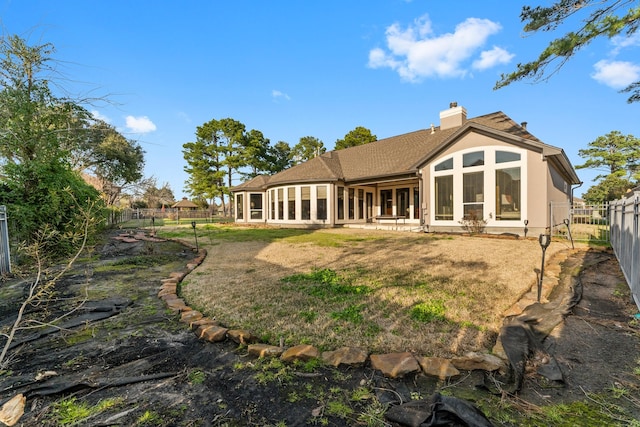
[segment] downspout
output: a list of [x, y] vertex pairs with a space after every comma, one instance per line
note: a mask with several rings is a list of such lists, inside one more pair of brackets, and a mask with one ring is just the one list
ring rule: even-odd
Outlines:
[[573, 186], [571, 189], [570, 200], [570, 204], [573, 205], [574, 195], [574, 190], [578, 189], [579, 188], [583, 185], [583, 182], [581, 182], [574, 188]]

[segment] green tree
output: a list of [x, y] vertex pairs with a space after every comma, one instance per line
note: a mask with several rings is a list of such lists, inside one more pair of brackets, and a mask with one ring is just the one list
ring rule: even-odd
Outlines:
[[288, 143], [283, 141], [279, 141], [274, 145], [269, 147], [268, 158], [269, 156], [269, 172], [273, 174], [285, 170], [292, 166], [293, 162], [293, 153], [291, 148]]
[[[70, 151], [89, 116], [86, 110], [71, 100], [54, 96], [49, 87], [51, 80], [51, 56], [54, 51], [52, 44], [30, 46], [18, 36], [2, 36], [0, 40], [0, 174], [3, 178], [3, 183], [0, 187], [0, 198], [14, 217], [21, 218], [16, 223], [16, 237], [28, 245], [37, 240], [48, 251], [62, 256], [72, 250], [73, 239], [64, 239], [59, 236], [73, 236], [78, 226], [76, 215], [79, 210], [89, 210], [88, 206], [94, 206], [99, 196], [96, 190], [84, 182], [78, 173], [72, 169]], [[45, 234], [51, 238], [42, 242], [42, 231], [45, 227], [53, 231]]]
[[242, 154], [244, 158], [244, 165], [250, 168], [250, 172], [242, 174], [247, 178], [253, 178], [259, 175], [267, 172], [271, 169], [270, 162], [270, 143], [269, 139], [265, 138], [262, 132], [254, 129], [245, 134], [242, 144]]
[[187, 164], [184, 169], [189, 175], [187, 186], [188, 191], [194, 198], [201, 197], [211, 201], [209, 205], [214, 205], [216, 197], [220, 199], [224, 212], [228, 212], [226, 198], [229, 194], [229, 190], [233, 182], [233, 176], [238, 173], [241, 168], [247, 165], [247, 161], [243, 145], [247, 140], [245, 133], [245, 125], [238, 121], [230, 118], [220, 119], [222, 120], [212, 119], [196, 129], [196, 141], [183, 144], [183, 154]]
[[224, 158], [223, 149], [220, 143], [220, 128], [218, 120], [214, 119], [197, 127], [196, 134], [196, 141], [183, 144], [183, 156], [187, 163], [184, 169], [189, 176], [186, 185], [188, 193], [194, 197], [203, 197], [210, 201], [212, 205], [216, 197], [224, 203], [224, 186], [223, 184], [226, 173], [224, 169], [222, 159]]
[[294, 146], [292, 150], [292, 158], [295, 165], [309, 160], [326, 152], [323, 142], [318, 138], [310, 136], [300, 137], [299, 143]]
[[614, 175], [608, 175], [597, 184], [589, 188], [583, 196], [586, 202], [595, 204], [605, 201], [610, 201], [622, 198], [628, 190], [635, 186], [627, 178]]
[[594, 169], [602, 172], [593, 179], [599, 182], [588, 190], [584, 197], [590, 202], [595, 202], [618, 199], [640, 179], [640, 140], [632, 135], [624, 135], [618, 131], [613, 131], [597, 138], [588, 144], [588, 148], [579, 150], [578, 154], [587, 160], [582, 165], [576, 165], [576, 169]]
[[579, 150], [578, 154], [583, 158], [587, 159], [585, 163], [576, 166], [577, 170], [587, 168], [599, 170], [606, 173], [598, 175], [595, 179], [599, 179], [604, 178], [609, 175], [614, 175], [636, 181], [640, 179], [640, 140], [632, 135], [624, 135], [618, 131], [612, 131], [605, 135], [597, 138], [588, 144], [588, 148]]
[[359, 126], [349, 132], [345, 135], [344, 139], [340, 139], [336, 141], [335, 145], [335, 149], [338, 150], [342, 149], [361, 145], [376, 141], [377, 139], [376, 135], [373, 135], [369, 129]]
[[[582, 48], [601, 37], [611, 38], [622, 35], [631, 36], [636, 32], [640, 23], [640, 8], [636, 0], [557, 0], [549, 6], [524, 6], [520, 15], [521, 21], [525, 23], [524, 31], [528, 33], [545, 32], [552, 32], [568, 20], [573, 21], [576, 15], [586, 14], [579, 29], [571, 31], [551, 41], [535, 60], [523, 64], [519, 62], [516, 71], [508, 74], [502, 74], [494, 89], [499, 89], [519, 80], [528, 79], [535, 81], [545, 81], [554, 74]], [[628, 99], [629, 103], [640, 101], [640, 82], [634, 82], [622, 91], [632, 94]]]
[[81, 172], [87, 173], [97, 179], [99, 187], [102, 191], [106, 205], [111, 206], [115, 204], [125, 189], [142, 179], [144, 164], [144, 151], [138, 143], [123, 136], [112, 126], [101, 120], [92, 119], [81, 133], [81, 137], [76, 137], [77, 141], [70, 147], [75, 169]]
[[158, 187], [157, 181], [155, 177], [150, 178], [145, 180], [139, 185], [140, 189], [140, 201], [150, 208], [160, 208], [164, 205], [166, 207], [174, 203], [175, 197], [169, 184], [165, 182], [161, 187]]
[[243, 167], [247, 165], [242, 143], [245, 139], [245, 125], [234, 119], [230, 118], [220, 119], [221, 138], [224, 156], [223, 164], [226, 168], [226, 177], [227, 179], [226, 186], [223, 186], [223, 194], [222, 207], [225, 215], [231, 211], [226, 208], [227, 205], [224, 198], [230, 195], [230, 189], [233, 185], [233, 176]]

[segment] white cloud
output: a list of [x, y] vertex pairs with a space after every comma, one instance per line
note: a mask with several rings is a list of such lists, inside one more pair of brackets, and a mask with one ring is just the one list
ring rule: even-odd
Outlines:
[[515, 55], [510, 53], [504, 49], [496, 46], [495, 46], [490, 50], [484, 51], [480, 53], [480, 58], [476, 60], [472, 63], [472, 68], [480, 70], [485, 70], [493, 67], [499, 64], [508, 64]]
[[278, 90], [272, 90], [272, 96], [274, 100], [283, 99], [288, 100], [292, 99], [287, 94], [282, 92]]
[[156, 126], [148, 117], [144, 116], [137, 117], [131, 116], [126, 116], [126, 126], [128, 130], [134, 133], [147, 133], [152, 132], [156, 130]]
[[96, 119], [96, 120], [100, 120], [105, 122], [107, 123], [111, 123], [111, 119], [108, 117], [103, 115], [98, 111], [96, 110], [92, 110], [91, 113], [92, 117]]
[[622, 89], [634, 82], [640, 80], [640, 66], [626, 61], [617, 61], [601, 60], [594, 65], [595, 72], [590, 76], [595, 80], [612, 88], [617, 89]]
[[614, 46], [614, 50], [612, 51], [612, 55], [617, 55], [623, 48], [640, 46], [640, 33], [637, 32], [630, 36], [616, 36], [611, 39], [611, 42]]
[[[396, 23], [387, 28], [386, 35], [387, 51], [380, 48], [375, 48], [370, 51], [368, 66], [372, 68], [388, 67], [396, 71], [404, 80], [413, 81], [419, 81], [426, 77], [464, 77], [468, 71], [464, 68], [464, 63], [473, 56], [475, 52], [485, 44], [488, 37], [498, 32], [502, 29], [501, 25], [487, 19], [469, 18], [457, 25], [454, 32], [440, 35], [434, 34], [429, 16], [424, 15], [404, 30]], [[488, 67], [493, 60], [493, 64], [503, 63], [510, 54], [503, 49], [495, 48], [491, 51], [493, 56], [486, 54], [487, 58], [481, 58], [477, 61], [478, 67]]]

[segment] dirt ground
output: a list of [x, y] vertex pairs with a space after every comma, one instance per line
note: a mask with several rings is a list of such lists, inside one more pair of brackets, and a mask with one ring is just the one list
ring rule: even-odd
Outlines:
[[[479, 403], [486, 398], [476, 386], [483, 381], [481, 373], [473, 372], [443, 383], [420, 374], [393, 380], [384, 378], [369, 366], [344, 368], [318, 367], [310, 373], [300, 366], [287, 369], [276, 366], [265, 367], [246, 355], [246, 349], [228, 341], [216, 344], [200, 341], [157, 297], [160, 281], [175, 271], [185, 271], [186, 264], [195, 256], [193, 251], [173, 241], [125, 243], [109, 239], [97, 247], [92, 257], [77, 263], [72, 272], [56, 285], [56, 292], [48, 306], [29, 307], [29, 317], [42, 320], [77, 307], [78, 296], [88, 289], [88, 302], [56, 328], [23, 330], [16, 338], [8, 370], [0, 374], [0, 405], [20, 392], [26, 396], [25, 413], [17, 424], [24, 426], [60, 426], [66, 402], [74, 401], [91, 407], [112, 398], [113, 406], [92, 412], [86, 420], [73, 425], [174, 426], [242, 426], [363, 425], [377, 416], [376, 407], [411, 401], [446, 389], [449, 394]], [[627, 289], [614, 256], [609, 251], [579, 250], [570, 254], [563, 272], [582, 266], [583, 297], [571, 315], [544, 340], [545, 349], [557, 359], [565, 380], [552, 387], [533, 371], [528, 372], [522, 390], [516, 398], [522, 408], [587, 399], [586, 395], [616, 388], [640, 396], [640, 375], [633, 372], [640, 367], [640, 327], [633, 317], [638, 309], [629, 302]], [[0, 327], [5, 331], [12, 321], [29, 280], [14, 279], [0, 283]], [[640, 420], [640, 407], [632, 402], [624, 407], [629, 415]], [[364, 388], [371, 390], [374, 395], [354, 399], [355, 392]], [[494, 425], [516, 425], [492, 418]], [[392, 425], [379, 418], [380, 423], [371, 425]]]

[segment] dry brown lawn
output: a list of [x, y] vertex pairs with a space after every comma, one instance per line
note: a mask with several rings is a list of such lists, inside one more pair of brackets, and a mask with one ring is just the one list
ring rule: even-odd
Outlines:
[[[291, 345], [307, 343], [328, 351], [344, 346], [362, 347], [373, 353], [403, 351], [432, 356], [450, 356], [468, 351], [489, 350], [493, 344], [506, 310], [535, 285], [541, 261], [541, 250], [537, 240], [440, 235], [345, 228], [315, 231], [307, 234], [268, 241], [234, 241], [200, 236], [200, 245], [208, 250], [207, 258], [182, 284], [181, 292], [189, 305], [218, 320], [227, 327], [248, 329], [268, 343]], [[552, 242], [545, 254], [552, 263], [554, 254], [570, 247], [568, 242]], [[321, 273], [328, 276], [332, 282], [316, 282]]]

